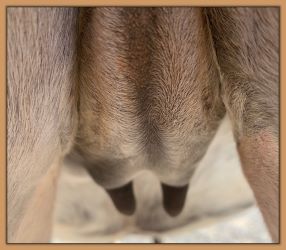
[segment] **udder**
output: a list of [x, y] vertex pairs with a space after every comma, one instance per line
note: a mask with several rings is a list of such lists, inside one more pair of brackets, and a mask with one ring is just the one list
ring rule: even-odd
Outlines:
[[189, 181], [199, 161], [203, 157], [225, 111], [219, 93], [219, 76], [215, 65], [209, 36], [203, 14], [199, 8], [96, 8], [86, 13], [83, 23], [80, 60], [80, 84], [79, 127], [74, 150], [95, 181], [106, 189], [119, 210], [128, 214], [133, 213], [136, 207], [132, 186], [132, 179], [143, 170], [152, 171], [161, 180], [165, 207], [170, 214], [176, 215], [182, 208]]

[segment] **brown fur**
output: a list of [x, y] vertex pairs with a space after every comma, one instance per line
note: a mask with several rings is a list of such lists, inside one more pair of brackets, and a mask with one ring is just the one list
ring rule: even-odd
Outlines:
[[242, 137], [238, 148], [244, 172], [254, 192], [257, 201], [263, 215], [264, 215], [265, 221], [271, 233], [274, 242], [279, 242], [279, 170], [278, 147], [278, 141], [267, 131], [260, 131], [257, 135], [249, 137]]
[[[213, 50], [204, 15], [201, 8], [97, 8], [86, 10], [81, 40], [79, 128], [76, 141], [75, 152], [79, 154], [83, 163], [97, 182], [108, 189], [118, 188], [130, 181], [141, 171], [147, 169], [155, 173], [164, 184], [175, 186], [185, 186], [193, 174], [198, 162], [205, 153], [225, 112], [219, 93], [219, 75], [214, 63], [214, 53], [208, 53]], [[128, 200], [133, 200], [131, 189]]]
[[[7, 171], [8, 231], [8, 242], [15, 242], [20, 234], [22, 240], [29, 229], [21, 226], [27, 213], [29, 205], [43, 177], [47, 175], [52, 164], [64, 156], [71, 146], [76, 128], [76, 96], [75, 92], [76, 84], [75, 78], [76, 56], [76, 33], [77, 9], [69, 8], [7, 8], [7, 28], [8, 32], [7, 45], [7, 114], [8, 122], [7, 155], [8, 159]], [[45, 231], [47, 230], [45, 225], [38, 225], [34, 237], [28, 237], [32, 242], [47, 241]], [[45, 214], [45, 211], [33, 211], [33, 213]], [[47, 203], [52, 203], [52, 200], [46, 200]], [[41, 219], [34, 221], [40, 223]], [[52, 187], [47, 188], [52, 192]]]
[[279, 107], [278, 103], [279, 85], [279, 8], [213, 8], [206, 11], [208, 17], [222, 79], [222, 97], [228, 113], [232, 119], [235, 134], [244, 171], [254, 192], [275, 243], [279, 241], [279, 221], [278, 217], [279, 191], [278, 187], [279, 179], [278, 147], [279, 129]]
[[278, 137], [279, 107], [278, 103], [279, 85], [279, 8], [211, 8], [206, 10], [208, 17], [212, 34], [218, 62], [222, 78], [222, 97], [228, 112], [233, 121], [235, 132], [238, 139], [244, 135], [251, 135], [263, 129], [267, 128], [273, 133], [275, 137]]
[[[264, 169], [272, 167], [274, 174], [266, 177], [263, 171], [259, 177], [271, 186], [267, 192], [267, 185], [261, 185], [260, 189], [253, 188], [275, 241], [277, 241], [277, 213], [270, 211], [277, 208], [277, 188], [271, 187], [278, 175], [278, 163], [276, 159], [278, 131], [278, 10], [269, 8], [92, 8], [83, 9], [78, 22], [78, 10], [66, 8], [44, 9], [20, 9], [10, 8], [8, 12], [8, 224], [8, 241], [15, 241], [15, 234], [27, 210], [28, 203], [39, 180], [46, 174], [54, 159], [61, 159], [69, 150], [72, 142], [74, 146], [69, 161], [79, 161], [88, 169], [94, 180], [110, 191], [116, 189], [111, 195], [117, 206], [128, 212], [133, 211], [133, 206], [122, 207], [117, 194], [133, 202], [132, 183], [125, 189], [120, 187], [130, 182], [141, 171], [146, 169], [155, 173], [162, 183], [166, 210], [172, 214], [182, 209], [183, 199], [178, 200], [179, 207], [171, 212], [172, 204], [169, 200], [179, 190], [183, 191], [180, 195], [184, 199], [186, 190], [183, 186], [188, 183], [214, 135], [226, 109], [233, 121], [234, 132], [238, 141], [245, 172], [251, 185], [255, 185], [249, 169], [262, 165]], [[265, 161], [262, 148], [252, 149], [253, 141], [261, 131], [271, 138], [272, 146], [267, 147], [271, 157]], [[77, 48], [77, 22], [80, 23], [80, 42]], [[269, 196], [275, 204], [268, 206], [264, 205]], [[251, 154], [259, 157], [253, 167]], [[77, 127], [77, 111], [79, 123], [75, 140], [74, 133]], [[77, 97], [76, 86], [78, 86], [79, 102], [76, 108]], [[78, 69], [76, 62], [77, 51], [79, 59]], [[40, 241], [36, 236], [31, 241]], [[262, 191], [268, 195], [258, 195]]]

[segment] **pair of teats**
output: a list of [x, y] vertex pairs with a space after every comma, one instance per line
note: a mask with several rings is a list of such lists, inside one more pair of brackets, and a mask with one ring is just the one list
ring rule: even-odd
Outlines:
[[[171, 216], [177, 216], [182, 210], [184, 206], [187, 192], [189, 185], [186, 185], [181, 187], [177, 187], [171, 186], [161, 183], [161, 186], [163, 194], [163, 206], [167, 213]], [[105, 189], [111, 198], [116, 208], [122, 213], [126, 215], [131, 215], [135, 213], [136, 207], [136, 200], [133, 189], [133, 182], [129, 182], [129, 183], [121, 187], [113, 189]]]

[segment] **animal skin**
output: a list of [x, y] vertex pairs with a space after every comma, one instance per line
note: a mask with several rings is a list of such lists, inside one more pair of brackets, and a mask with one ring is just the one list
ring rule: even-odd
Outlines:
[[58, 174], [64, 158], [69, 162], [84, 166], [97, 184], [104, 187], [118, 210], [131, 216], [136, 210], [136, 198], [134, 194], [132, 181], [141, 171], [152, 171], [161, 183], [164, 209], [171, 216], [177, 216], [183, 208], [189, 182], [215, 134], [226, 112], [230, 117], [244, 173], [252, 189], [274, 242], [279, 242], [279, 170], [278, 151], [279, 129], [278, 95], [279, 75], [279, 8], [193, 8], [189, 7], [145, 8], [22, 8], [8, 7], [7, 14], [7, 99], [8, 136], [7, 147], [8, 242], [49, 242], [51, 218]]

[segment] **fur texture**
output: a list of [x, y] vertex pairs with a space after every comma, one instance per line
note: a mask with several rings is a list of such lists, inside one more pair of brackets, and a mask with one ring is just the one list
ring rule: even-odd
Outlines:
[[[8, 241], [13, 242], [17, 237], [17, 241], [23, 240], [25, 229], [19, 239], [17, 233], [26, 214], [31, 200], [42, 178], [47, 175], [52, 164], [67, 153], [72, 143], [77, 124], [76, 103], [76, 67], [77, 9], [71, 8], [16, 8], [8, 7], [7, 12], [7, 28], [8, 32], [7, 43], [7, 127], [8, 131], [7, 144], [7, 171], [8, 231]], [[40, 237], [35, 241], [47, 240]], [[50, 187], [50, 192], [54, 192], [54, 188]], [[54, 201], [46, 199], [49, 204]]]
[[142, 169], [148, 169], [156, 173], [162, 182], [171, 185], [181, 186], [186, 184], [193, 173], [196, 165], [204, 154], [210, 142], [225, 111], [219, 95], [219, 75], [214, 63], [209, 34], [205, 24], [205, 18], [201, 8], [95, 8], [86, 11], [82, 34], [80, 73], [80, 107], [79, 111], [80, 121], [75, 150], [81, 155], [82, 159], [96, 181], [107, 188], [112, 188], [120, 186], [128, 182]]
[[279, 241], [279, 151], [279, 96], [279, 8], [212, 8], [206, 10], [212, 34], [222, 81], [222, 98], [232, 122], [244, 171], [254, 192], [269, 229], [275, 242]]
[[[254, 191], [274, 240], [278, 241], [277, 209], [278, 205], [278, 129], [279, 37], [278, 33], [279, 13], [275, 8], [101, 8], [82, 8], [80, 16], [77, 8], [8, 8], [8, 15], [8, 178], [8, 238], [10, 242], [23, 240], [29, 219], [24, 219], [30, 201], [42, 178], [48, 175], [54, 162], [60, 163], [62, 157], [72, 149], [68, 157], [70, 162], [78, 161], [87, 169], [95, 181], [108, 190], [116, 206], [129, 213], [136, 205], [130, 204], [124, 207], [118, 195], [135, 202], [131, 180], [143, 170], [152, 171], [162, 183], [164, 205], [169, 214], [176, 214], [183, 208], [187, 185], [216, 131], [220, 122], [226, 111], [231, 118], [245, 173]], [[181, 197], [176, 208], [172, 207], [172, 198]], [[263, 138], [267, 146], [261, 143], [255, 148], [255, 142]], [[263, 169], [255, 178], [252, 169]], [[45, 241], [35, 234], [33, 241]], [[52, 199], [47, 199], [46, 203], [53, 203]]]

